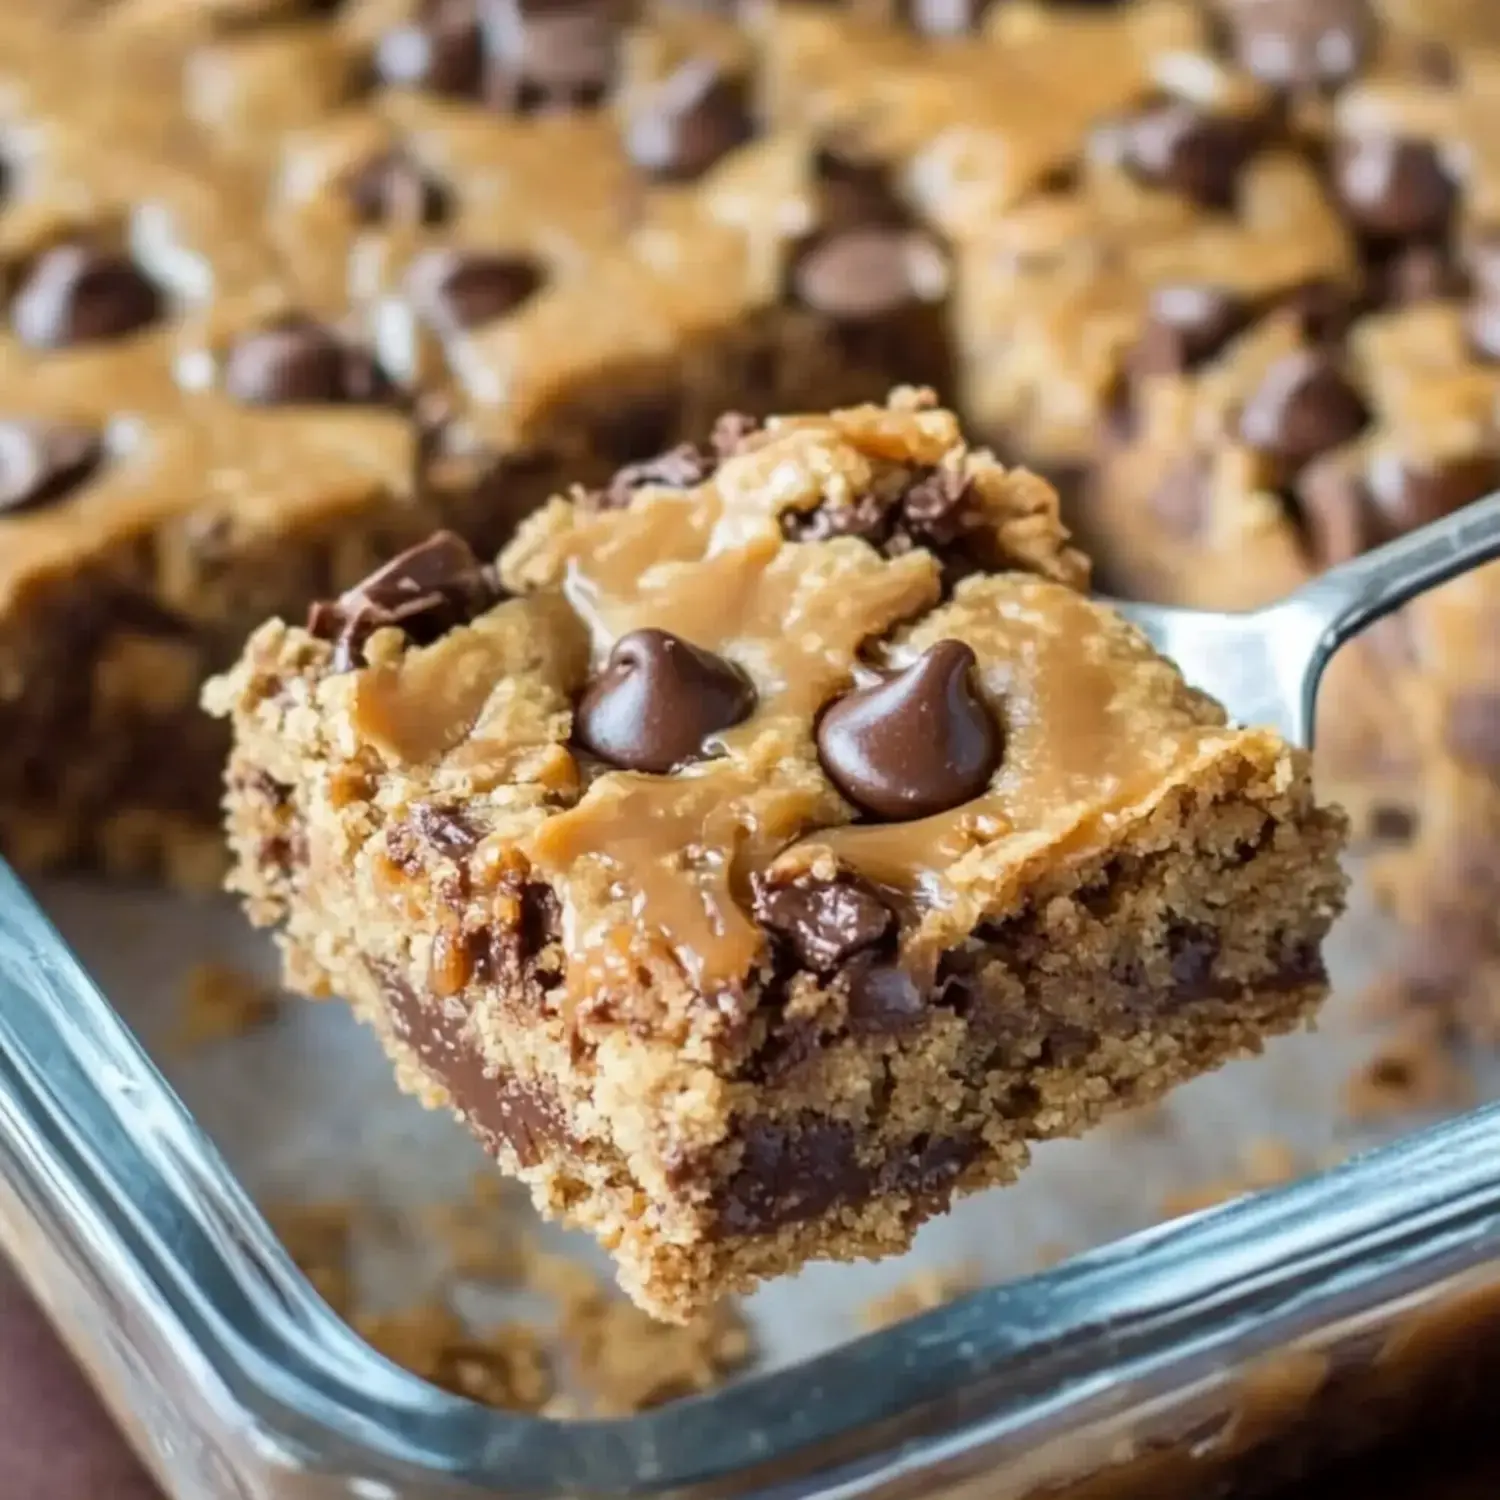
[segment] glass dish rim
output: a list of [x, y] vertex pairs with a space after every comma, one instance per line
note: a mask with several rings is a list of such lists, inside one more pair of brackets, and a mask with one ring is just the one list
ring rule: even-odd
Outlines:
[[16, 876], [0, 863], [0, 1155], [32, 1196], [70, 1224], [74, 1240], [169, 1327], [175, 1344], [196, 1353], [267, 1446], [317, 1473], [339, 1462], [371, 1480], [445, 1480], [472, 1494], [668, 1492], [778, 1487], [792, 1470], [834, 1484], [894, 1463], [908, 1473], [953, 1451], [1074, 1418], [1121, 1388], [1169, 1390], [1215, 1349], [1243, 1349], [1246, 1332], [1287, 1327], [1314, 1308], [1355, 1307], [1398, 1286], [1427, 1287], [1500, 1243], [1500, 1105], [1475, 1111], [1286, 1186], [1128, 1236], [1032, 1276], [979, 1290], [907, 1322], [854, 1339], [803, 1363], [747, 1377], [713, 1393], [626, 1418], [577, 1421], [492, 1411], [429, 1385], [376, 1355], [316, 1296], [205, 1135]]

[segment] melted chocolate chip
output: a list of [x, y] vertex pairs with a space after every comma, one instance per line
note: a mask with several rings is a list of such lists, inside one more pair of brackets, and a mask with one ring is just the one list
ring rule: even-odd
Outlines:
[[1358, 230], [1372, 238], [1388, 240], [1441, 240], [1448, 235], [1458, 202], [1458, 187], [1432, 142], [1374, 135], [1341, 142], [1334, 153], [1334, 184], [1346, 212]]
[[92, 428], [72, 423], [30, 418], [0, 418], [0, 511], [12, 512], [43, 505], [61, 499], [89, 478], [103, 460], [104, 452], [99, 434]]
[[344, 191], [357, 219], [364, 224], [402, 224], [435, 225], [450, 217], [453, 207], [452, 196], [447, 186], [403, 150], [394, 149], [380, 153], [364, 162], [345, 179]]
[[957, 640], [944, 640], [928, 648], [914, 663], [876, 685], [853, 691], [830, 705], [817, 724], [817, 744], [823, 768], [839, 791], [860, 809], [884, 821], [900, 821], [938, 814], [981, 795], [1000, 760], [1003, 740], [997, 723], [970, 680], [976, 659], [971, 648]]
[[1183, 283], [1160, 286], [1151, 292], [1146, 325], [1131, 360], [1132, 372], [1138, 375], [1184, 374], [1217, 355], [1248, 322], [1252, 311], [1245, 301], [1224, 288], [1205, 284]]
[[391, 28], [377, 42], [374, 60], [375, 75], [383, 84], [420, 89], [449, 97], [478, 98], [482, 91], [485, 68], [483, 41], [474, 0], [428, 0], [414, 21]]
[[543, 284], [546, 277], [539, 263], [523, 255], [436, 248], [420, 257], [410, 270], [408, 282], [414, 302], [429, 324], [444, 330], [466, 331], [511, 313], [535, 294]]
[[489, 87], [499, 103], [524, 113], [595, 107], [605, 100], [615, 77], [619, 24], [614, 8], [607, 0], [490, 0], [483, 17], [489, 54], [497, 69]]
[[335, 642], [334, 669], [340, 671], [351, 670], [368, 636], [379, 628], [398, 627], [416, 644], [429, 644], [451, 630], [470, 621], [499, 601], [501, 593], [491, 569], [480, 564], [467, 544], [452, 532], [440, 532], [396, 557], [332, 602], [315, 603], [308, 612], [307, 630], [316, 637]]
[[1353, 438], [1369, 421], [1369, 412], [1361, 396], [1332, 359], [1322, 351], [1299, 351], [1276, 361], [1244, 405], [1240, 418], [1240, 435], [1247, 444], [1276, 460], [1288, 477], [1321, 454]]
[[826, 134], [812, 150], [811, 168], [818, 201], [817, 221], [825, 234], [855, 228], [909, 226], [912, 215], [896, 190], [889, 164], [869, 150], [858, 136], [847, 130]]
[[633, 111], [626, 125], [625, 140], [630, 159], [651, 177], [671, 181], [690, 181], [703, 175], [727, 154], [750, 139], [754, 131], [749, 88], [744, 77], [725, 74], [711, 59], [697, 59], [684, 63]]
[[1373, 459], [1368, 468], [1366, 482], [1373, 509], [1381, 524], [1382, 537], [1398, 536], [1438, 520], [1500, 488], [1500, 458], [1493, 454], [1474, 454], [1444, 459], [1424, 459], [1402, 454], [1382, 454]]
[[394, 398], [397, 389], [368, 352], [341, 339], [329, 328], [301, 316], [289, 318], [251, 333], [232, 346], [224, 360], [223, 388], [234, 399], [249, 405], [306, 405], [383, 403]]
[[827, 880], [803, 874], [779, 886], [757, 881], [754, 890], [755, 919], [785, 945], [802, 968], [818, 973], [831, 973], [859, 952], [885, 945], [895, 930], [895, 915], [868, 883], [849, 873]]
[[792, 286], [798, 301], [812, 310], [837, 321], [855, 324], [877, 322], [909, 308], [940, 302], [948, 288], [948, 260], [934, 240], [923, 234], [885, 228], [856, 228], [815, 239], [799, 256], [792, 270]]
[[1235, 56], [1245, 70], [1270, 87], [1289, 92], [1335, 89], [1359, 74], [1369, 57], [1375, 37], [1375, 16], [1370, 0], [1232, 0], [1226, 11]]
[[85, 244], [65, 243], [43, 253], [20, 286], [11, 308], [12, 324], [20, 341], [35, 348], [57, 348], [122, 338], [159, 320], [165, 310], [160, 290], [125, 256]]
[[841, 976], [841, 982], [846, 992], [850, 1030], [856, 1033], [890, 1033], [907, 1029], [922, 1019], [927, 1010], [920, 991], [911, 976], [897, 964], [882, 960], [869, 953], [862, 953], [851, 960]]
[[1242, 169], [1260, 143], [1261, 131], [1257, 121], [1209, 113], [1185, 101], [1170, 101], [1155, 106], [1133, 119], [1104, 128], [1096, 137], [1095, 149], [1107, 159], [1112, 160], [1149, 185], [1172, 189], [1210, 208], [1232, 208]]
[[744, 720], [753, 710], [756, 695], [746, 676], [730, 662], [661, 629], [641, 629], [623, 636], [613, 647], [606, 666], [585, 691], [575, 714], [575, 734], [580, 744], [606, 762], [630, 770], [663, 773], [702, 755], [705, 738]]

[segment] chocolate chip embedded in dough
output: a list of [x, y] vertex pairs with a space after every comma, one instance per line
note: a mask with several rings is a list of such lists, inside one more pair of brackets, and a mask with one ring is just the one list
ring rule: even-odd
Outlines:
[[966, 475], [953, 469], [937, 468], [921, 472], [901, 495], [898, 507], [898, 517], [903, 530], [919, 545], [941, 548], [950, 547], [962, 538], [966, 529], [964, 522], [970, 511], [974, 494], [973, 481]]
[[344, 192], [357, 219], [364, 224], [396, 224], [435, 225], [449, 218], [453, 210], [452, 194], [444, 183], [406, 152], [398, 148], [381, 152], [360, 164], [343, 181]]
[[1401, 535], [1442, 518], [1500, 488], [1500, 457], [1488, 452], [1441, 458], [1398, 453], [1376, 454], [1367, 468], [1366, 479], [1372, 506], [1385, 537]]
[[816, 221], [824, 232], [877, 226], [898, 227], [910, 225], [913, 215], [898, 193], [889, 162], [876, 155], [852, 129], [828, 130], [813, 148], [810, 165], [817, 200]]
[[817, 973], [831, 973], [856, 954], [882, 945], [895, 932], [895, 915], [871, 885], [853, 874], [843, 873], [829, 879], [803, 874], [778, 885], [761, 879], [754, 886], [754, 913], [759, 923], [785, 943], [802, 967]]
[[918, 1022], [927, 1010], [922, 994], [911, 975], [898, 965], [866, 951], [852, 959], [840, 977], [846, 993], [849, 1028], [857, 1034], [888, 1033], [904, 1030]]
[[485, 68], [484, 49], [475, 0], [428, 0], [414, 20], [392, 27], [377, 40], [374, 58], [375, 77], [387, 85], [421, 89], [447, 97], [476, 98], [481, 94]]
[[1240, 435], [1248, 445], [1276, 460], [1287, 477], [1323, 453], [1353, 438], [1369, 421], [1369, 412], [1362, 398], [1334, 360], [1322, 351], [1308, 350], [1286, 355], [1272, 366], [1246, 402], [1240, 417]]
[[1218, 354], [1248, 323], [1252, 310], [1244, 299], [1224, 287], [1198, 283], [1177, 283], [1160, 286], [1151, 291], [1146, 324], [1131, 358], [1131, 370], [1138, 375], [1184, 374]]
[[1227, 209], [1233, 206], [1242, 168], [1260, 145], [1262, 130], [1257, 120], [1211, 113], [1190, 102], [1173, 100], [1153, 106], [1133, 118], [1102, 127], [1095, 137], [1093, 150], [1150, 185], [1170, 189], [1210, 208]]
[[1389, 240], [1442, 240], [1449, 232], [1460, 196], [1457, 182], [1444, 163], [1436, 145], [1429, 141], [1370, 134], [1341, 141], [1334, 151], [1333, 182], [1345, 212], [1358, 230], [1373, 238]]
[[1335, 89], [1360, 74], [1370, 56], [1378, 27], [1371, 0], [1230, 0], [1224, 11], [1237, 61], [1247, 72], [1270, 87], [1289, 92]]
[[294, 315], [246, 335], [230, 348], [224, 361], [223, 387], [232, 398], [249, 405], [375, 404], [393, 400], [398, 390], [369, 352], [347, 342], [323, 324]]
[[586, 689], [575, 714], [575, 737], [583, 747], [612, 765], [631, 770], [664, 773], [701, 755], [705, 738], [744, 720], [753, 710], [756, 695], [747, 677], [733, 664], [662, 629], [638, 629], [618, 639], [604, 669]]
[[487, 610], [503, 597], [491, 569], [481, 564], [467, 544], [452, 532], [439, 532], [380, 567], [334, 601], [315, 603], [308, 612], [307, 630], [316, 637], [336, 642], [335, 671], [354, 667], [359, 650], [376, 629], [397, 626], [416, 644], [428, 644]]
[[419, 312], [434, 327], [456, 331], [471, 329], [515, 311], [542, 287], [547, 277], [539, 263], [525, 255], [444, 249], [428, 251], [414, 263], [408, 275], [408, 287]]
[[684, 443], [651, 458], [622, 467], [602, 489], [584, 492], [579, 502], [590, 509], [617, 509], [628, 505], [638, 489], [648, 486], [687, 490], [705, 481], [717, 467], [718, 458], [690, 443]]
[[851, 229], [816, 240], [801, 254], [793, 269], [793, 291], [807, 308], [840, 322], [855, 324], [877, 321], [909, 308], [937, 303], [946, 295], [949, 281], [948, 260], [936, 242], [924, 234], [880, 227]]
[[1356, 558], [1381, 540], [1369, 491], [1363, 476], [1336, 458], [1310, 464], [1297, 479], [1296, 496], [1311, 559], [1320, 567], [1332, 566]]
[[605, 100], [616, 77], [620, 19], [610, 0], [487, 0], [481, 13], [489, 55], [494, 65], [491, 83], [495, 103], [525, 113], [595, 107]]
[[64, 243], [43, 252], [23, 281], [11, 307], [12, 326], [22, 342], [36, 348], [58, 348], [122, 338], [161, 319], [165, 301], [159, 289], [127, 256], [86, 244]]
[[0, 512], [15, 512], [60, 500], [89, 478], [101, 463], [105, 452], [97, 430], [75, 423], [23, 417], [0, 417]]
[[701, 176], [753, 135], [755, 126], [747, 79], [726, 73], [712, 59], [698, 58], [683, 63], [632, 110], [625, 129], [625, 144], [632, 161], [651, 177], [668, 181], [690, 181]]
[[1002, 736], [998, 724], [971, 682], [976, 656], [968, 645], [950, 638], [928, 648], [914, 663], [874, 686], [855, 690], [828, 706], [817, 725], [817, 744], [823, 769], [840, 792], [857, 807], [883, 821], [900, 821], [938, 814], [977, 797], [986, 788], [1002, 754]]

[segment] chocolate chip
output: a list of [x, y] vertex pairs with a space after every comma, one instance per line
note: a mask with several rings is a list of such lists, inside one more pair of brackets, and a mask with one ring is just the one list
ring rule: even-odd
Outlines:
[[1148, 376], [1181, 374], [1192, 370], [1222, 351], [1225, 345], [1248, 324], [1252, 311], [1244, 300], [1223, 287], [1196, 283], [1177, 283], [1154, 288], [1150, 296], [1146, 325], [1131, 358], [1132, 373]]
[[1357, 229], [1372, 238], [1388, 240], [1440, 240], [1447, 236], [1457, 206], [1458, 188], [1433, 142], [1372, 134], [1340, 142], [1333, 155], [1333, 181], [1343, 207]]
[[446, 185], [400, 148], [381, 152], [362, 163], [343, 181], [345, 195], [358, 220], [366, 224], [400, 224], [435, 225], [450, 217], [453, 207], [452, 195]]
[[978, 32], [993, 0], [901, 0], [901, 12], [908, 25], [920, 35], [931, 38], [952, 38], [972, 35]]
[[19, 417], [0, 418], [0, 511], [15, 512], [61, 499], [91, 476], [101, 463], [104, 453], [100, 436], [94, 429], [74, 423]]
[[481, 840], [481, 832], [461, 808], [442, 808], [429, 803], [420, 803], [412, 808], [411, 820], [418, 833], [426, 843], [446, 854], [461, 858], [472, 852]]
[[872, 152], [857, 135], [847, 130], [827, 132], [812, 150], [811, 169], [817, 196], [817, 223], [825, 233], [873, 226], [902, 227], [910, 224], [912, 215], [895, 188], [889, 163]]
[[1240, 435], [1247, 444], [1276, 460], [1288, 477], [1319, 455], [1352, 439], [1367, 423], [1370, 414], [1359, 393], [1327, 354], [1320, 351], [1298, 351], [1283, 357], [1273, 365], [1246, 402], [1240, 417]]
[[855, 537], [881, 548], [890, 539], [893, 521], [892, 505], [889, 497], [862, 492], [837, 503], [827, 498], [810, 511], [787, 510], [781, 514], [781, 530], [788, 541], [813, 542], [839, 537]]
[[971, 648], [958, 640], [944, 640], [928, 648], [915, 662], [876, 685], [851, 692], [828, 707], [817, 725], [817, 744], [823, 768], [838, 790], [859, 808], [884, 821], [900, 821], [942, 813], [982, 794], [1000, 760], [1003, 740], [997, 723], [970, 680], [977, 660]]
[[1334, 90], [1359, 74], [1369, 57], [1375, 37], [1375, 16], [1370, 0], [1233, 0], [1227, 11], [1234, 52], [1241, 66], [1260, 81], [1281, 91]]
[[64, 243], [45, 252], [33, 266], [18, 290], [10, 311], [15, 332], [22, 342], [35, 348], [56, 348], [122, 338], [159, 320], [165, 310], [160, 290], [124, 255], [78, 243]]
[[1242, 169], [1261, 142], [1259, 123], [1243, 118], [1208, 113], [1193, 103], [1175, 100], [1162, 103], [1127, 121], [1103, 127], [1094, 139], [1095, 153], [1116, 163], [1149, 185], [1172, 189], [1210, 208], [1232, 208]]
[[1375, 515], [1379, 518], [1383, 537], [1397, 536], [1438, 520], [1500, 488], [1500, 458], [1493, 454], [1474, 454], [1444, 459], [1424, 458], [1408, 454], [1389, 453], [1377, 455], [1368, 466], [1366, 481]]
[[376, 44], [374, 70], [380, 82], [399, 87], [418, 88], [447, 97], [476, 98], [481, 94], [485, 67], [484, 47], [474, 0], [428, 0], [414, 20], [385, 32]]
[[1289, 290], [1278, 299], [1278, 306], [1297, 320], [1303, 340], [1312, 345], [1336, 345], [1344, 339], [1358, 312], [1357, 301], [1351, 289], [1332, 281], [1315, 279]]
[[690, 181], [703, 175], [727, 154], [750, 139], [754, 131], [749, 88], [744, 77], [726, 74], [710, 59], [694, 59], [682, 64], [632, 112], [625, 129], [626, 148], [633, 162], [653, 178], [671, 181]]
[[1460, 760], [1493, 773], [1500, 772], [1500, 697], [1491, 692], [1476, 690], [1455, 695], [1448, 705], [1444, 737], [1447, 748]]
[[482, 14], [489, 53], [497, 69], [491, 84], [497, 103], [524, 113], [595, 107], [603, 102], [615, 77], [619, 21], [609, 0], [490, 0]]
[[1402, 246], [1389, 256], [1371, 257], [1368, 266], [1371, 296], [1376, 305], [1383, 307], [1402, 307], [1422, 302], [1460, 298], [1468, 292], [1468, 280], [1461, 266], [1457, 265], [1443, 246], [1414, 244]]
[[895, 930], [895, 915], [868, 883], [849, 873], [828, 880], [804, 874], [777, 886], [761, 880], [754, 885], [754, 913], [759, 923], [786, 945], [802, 968], [818, 973], [830, 973], [859, 952], [883, 945]]
[[251, 405], [304, 405], [380, 403], [393, 399], [397, 389], [368, 352], [339, 338], [331, 329], [302, 316], [292, 316], [248, 334], [230, 348], [223, 364], [223, 387], [233, 399]]
[[589, 509], [619, 509], [628, 505], [637, 490], [649, 485], [673, 489], [689, 489], [707, 480], [718, 465], [714, 456], [689, 443], [684, 443], [654, 457], [621, 467], [603, 489], [585, 492], [580, 497], [581, 502]]
[[882, 960], [872, 954], [862, 953], [851, 960], [840, 979], [846, 990], [850, 1029], [857, 1033], [888, 1033], [908, 1029], [927, 1012], [921, 993], [910, 975], [897, 964]]
[[705, 738], [744, 720], [753, 710], [756, 695], [747, 677], [733, 664], [662, 629], [643, 629], [630, 632], [615, 643], [605, 668], [586, 689], [575, 715], [575, 734], [580, 744], [608, 763], [631, 770], [662, 773], [701, 756]]
[[396, 557], [333, 601], [315, 603], [308, 612], [307, 630], [316, 637], [335, 642], [334, 670], [351, 670], [365, 642], [376, 629], [398, 627], [416, 644], [429, 644], [456, 627], [477, 617], [502, 597], [491, 569], [480, 564], [467, 544], [452, 532], [440, 532]]
[[1323, 568], [1354, 559], [1380, 541], [1369, 490], [1362, 476], [1335, 459], [1311, 463], [1297, 479], [1296, 496], [1311, 556], [1316, 564]]
[[792, 283], [795, 296], [809, 309], [840, 322], [859, 324], [881, 320], [911, 307], [935, 303], [947, 295], [948, 261], [936, 242], [924, 234], [883, 228], [856, 228], [815, 239], [799, 256], [793, 268]]
[[471, 329], [513, 312], [539, 290], [546, 279], [540, 264], [524, 255], [435, 248], [416, 260], [408, 275], [408, 285], [415, 305], [430, 324], [443, 330], [458, 331]]

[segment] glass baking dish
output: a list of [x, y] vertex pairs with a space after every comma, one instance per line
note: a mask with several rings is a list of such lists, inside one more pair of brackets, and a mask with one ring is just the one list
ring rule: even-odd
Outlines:
[[431, 1387], [375, 1355], [312, 1293], [214, 1147], [16, 877], [0, 867], [0, 1235], [17, 1266], [168, 1493], [180, 1497], [433, 1497], [582, 1495], [1053, 1496], [1186, 1500], [1194, 1494], [1247, 1495], [1435, 1411], [1450, 1417], [1490, 1386], [1500, 1357], [1500, 1108], [1481, 1110], [1288, 1186], [1146, 1231], [723, 1390], [625, 1420], [566, 1422], [497, 1413]]

